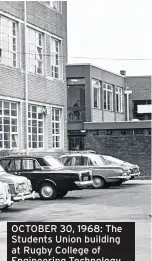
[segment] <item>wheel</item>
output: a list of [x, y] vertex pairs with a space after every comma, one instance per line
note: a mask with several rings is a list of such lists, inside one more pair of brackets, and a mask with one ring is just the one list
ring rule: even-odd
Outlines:
[[62, 191], [58, 193], [56, 197], [59, 199], [63, 198], [68, 192], [69, 191]]
[[50, 183], [46, 182], [42, 184], [39, 190], [39, 194], [42, 199], [47, 199], [45, 200], [49, 199], [53, 199], [55, 198], [57, 193], [56, 194], [56, 189], [54, 185]]
[[101, 177], [93, 177], [93, 187], [97, 189], [102, 189], [106, 187], [107, 186], [107, 182]]

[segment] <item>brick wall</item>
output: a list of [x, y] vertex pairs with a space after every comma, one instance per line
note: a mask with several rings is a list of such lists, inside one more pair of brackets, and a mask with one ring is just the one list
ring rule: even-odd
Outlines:
[[126, 161], [139, 165], [141, 173], [141, 175], [144, 179], [145, 175], [149, 179], [151, 175], [151, 136], [134, 135], [132, 136], [118, 137], [90, 136], [85, 137], [85, 149], [89, 149], [94, 150], [98, 153], [105, 155], [110, 155], [123, 160]]

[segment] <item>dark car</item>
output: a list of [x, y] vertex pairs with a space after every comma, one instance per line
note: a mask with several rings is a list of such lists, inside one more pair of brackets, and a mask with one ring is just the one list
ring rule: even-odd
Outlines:
[[92, 174], [91, 170], [85, 170], [79, 171], [69, 170], [65, 169], [64, 165], [59, 161], [50, 156], [42, 157], [15, 156], [11, 156], [5, 157], [0, 158], [0, 165], [4, 168], [6, 172], [16, 175], [20, 175], [28, 178], [31, 182], [33, 191], [39, 193], [40, 197], [44, 199], [48, 199], [61, 198], [65, 196], [69, 191], [82, 189], [88, 186], [93, 185]]

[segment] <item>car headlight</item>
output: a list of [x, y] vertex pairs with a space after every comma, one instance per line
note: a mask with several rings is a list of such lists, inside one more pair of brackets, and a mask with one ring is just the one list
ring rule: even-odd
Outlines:
[[30, 180], [27, 180], [29, 190], [32, 191], [32, 185]]

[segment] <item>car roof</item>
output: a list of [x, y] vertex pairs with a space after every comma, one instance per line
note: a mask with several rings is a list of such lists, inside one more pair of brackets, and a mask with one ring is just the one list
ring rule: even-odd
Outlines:
[[0, 159], [10, 159], [14, 158], [17, 159], [23, 159], [21, 158], [28, 159], [35, 159], [46, 158], [42, 156], [43, 157], [37, 156], [31, 156], [23, 155], [19, 156], [17, 155], [13, 155], [11, 156], [0, 156]]
[[60, 157], [60, 158], [67, 157], [80, 156], [88, 156], [97, 155], [99, 154], [89, 153], [81, 153], [77, 152], [79, 153], [68, 153], [61, 156]]

